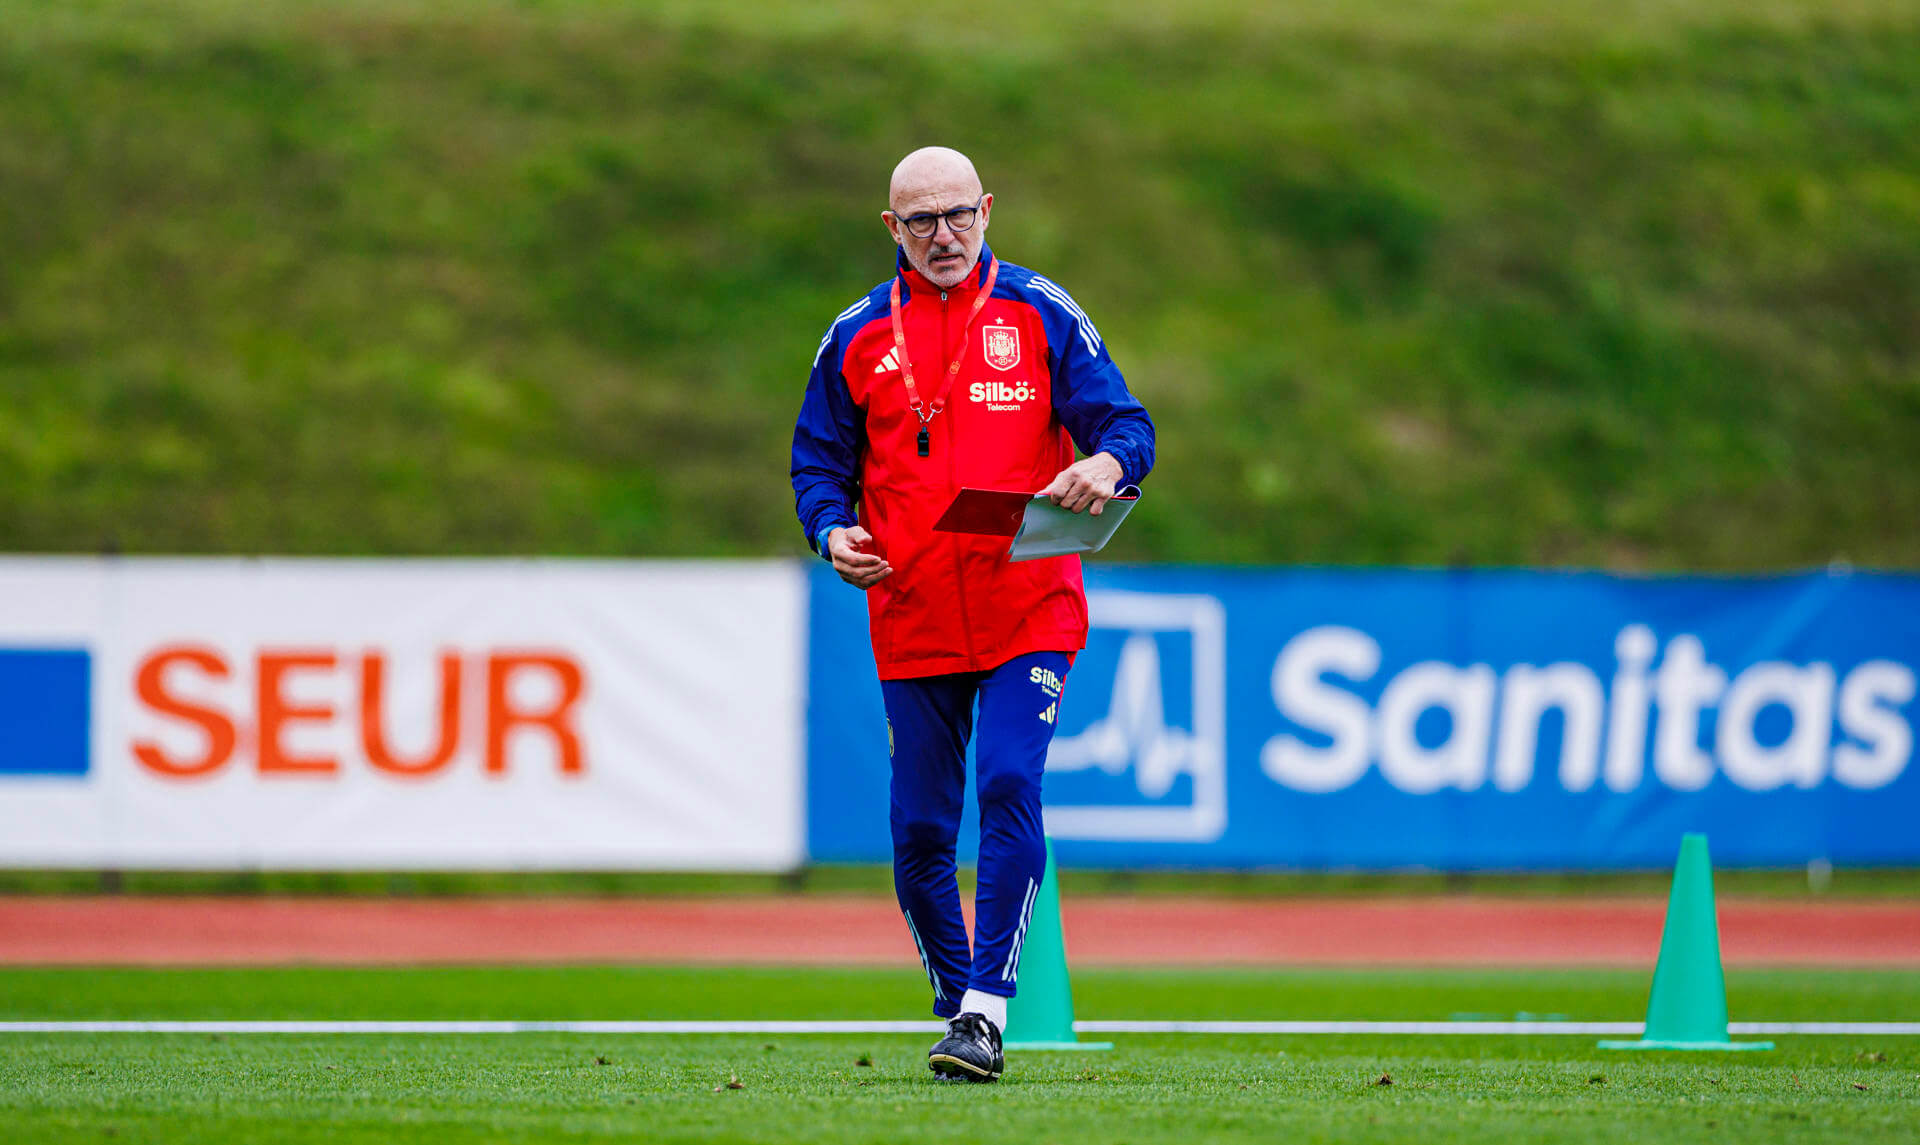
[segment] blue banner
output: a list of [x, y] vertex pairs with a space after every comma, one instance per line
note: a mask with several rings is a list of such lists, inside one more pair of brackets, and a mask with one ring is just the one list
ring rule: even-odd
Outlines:
[[[1682, 832], [1706, 831], [1720, 865], [1920, 863], [1920, 776], [1912, 765], [1920, 643], [1920, 577], [1844, 572], [1741, 578], [1637, 578], [1552, 572], [1130, 568], [1087, 564], [1092, 634], [1068, 679], [1046, 778], [1047, 823], [1062, 863], [1085, 866], [1509, 869], [1656, 868], [1671, 864]], [[887, 738], [860, 595], [819, 565], [810, 591], [809, 852], [816, 861], [886, 861]]]

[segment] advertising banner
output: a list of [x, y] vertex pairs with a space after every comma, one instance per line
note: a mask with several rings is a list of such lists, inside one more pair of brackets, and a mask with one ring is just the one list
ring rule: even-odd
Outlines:
[[802, 861], [804, 577], [791, 562], [389, 561], [0, 558], [0, 865], [44, 867], [788, 869]]
[[[1731, 865], [1920, 863], [1920, 774], [1912, 765], [1920, 643], [1920, 577], [1843, 572], [1744, 578], [1636, 578], [1552, 572], [1122, 569], [1090, 562], [1085, 570], [1093, 630], [1068, 679], [1045, 781], [1048, 828], [1063, 863], [1105, 866], [1547, 869], [1668, 866], [1684, 831], [1709, 833], [1716, 862]], [[809, 847], [816, 860], [886, 859], [887, 743], [860, 595], [820, 567], [812, 585]]]

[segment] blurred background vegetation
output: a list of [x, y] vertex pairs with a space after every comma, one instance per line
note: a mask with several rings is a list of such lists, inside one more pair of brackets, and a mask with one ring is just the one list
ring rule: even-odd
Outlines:
[[995, 197], [994, 249], [1074, 290], [1160, 424], [1160, 466], [1115, 555], [1133, 560], [1535, 565], [1743, 571], [1829, 562], [1920, 568], [1920, 4], [1847, 0], [1647, 0], [1572, 8], [1549, 0], [1160, 5], [813, 5], [234, 0], [0, 2], [0, 550], [347, 554], [780, 555], [803, 553], [787, 479], [787, 444], [811, 355], [828, 320], [891, 269], [878, 211], [898, 155], [932, 141], [970, 151]]

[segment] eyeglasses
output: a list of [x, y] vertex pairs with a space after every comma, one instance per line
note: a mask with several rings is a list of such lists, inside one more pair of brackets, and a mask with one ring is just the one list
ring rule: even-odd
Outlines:
[[940, 221], [944, 219], [949, 229], [957, 234], [971, 229], [984, 199], [984, 194], [973, 206], [956, 208], [942, 213], [924, 213], [898, 219], [909, 234], [917, 238], [928, 238], [934, 235], [938, 229]]

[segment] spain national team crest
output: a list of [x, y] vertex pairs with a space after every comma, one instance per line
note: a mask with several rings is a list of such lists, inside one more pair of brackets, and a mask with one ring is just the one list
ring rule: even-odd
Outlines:
[[1005, 371], [1016, 367], [1020, 360], [1020, 347], [1017, 327], [1006, 325], [988, 325], [983, 328], [983, 349], [986, 363], [997, 370]]

